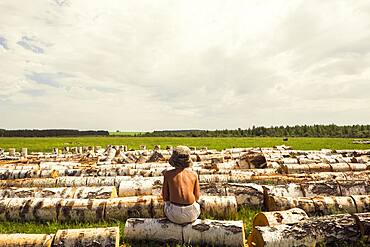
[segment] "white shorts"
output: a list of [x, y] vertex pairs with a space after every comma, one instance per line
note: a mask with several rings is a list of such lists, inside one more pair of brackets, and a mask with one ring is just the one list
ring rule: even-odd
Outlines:
[[192, 205], [186, 206], [178, 206], [167, 201], [164, 206], [164, 212], [167, 218], [172, 222], [178, 224], [192, 223], [193, 222], [198, 218], [201, 212], [200, 207], [200, 205], [196, 202], [195, 201]]

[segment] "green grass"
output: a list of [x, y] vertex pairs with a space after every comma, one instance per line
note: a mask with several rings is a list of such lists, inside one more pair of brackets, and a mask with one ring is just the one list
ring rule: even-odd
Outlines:
[[283, 144], [291, 146], [295, 149], [307, 150], [327, 148], [330, 149], [370, 149], [370, 145], [362, 144], [353, 144], [351, 138], [290, 138], [285, 142], [280, 138], [267, 137], [245, 138], [192, 138], [170, 137], [129, 137], [109, 136], [107, 137], [69, 137], [29, 138], [0, 138], [0, 147], [5, 149], [12, 148], [19, 150], [23, 147], [27, 147], [30, 152], [35, 151], [47, 151], [51, 152], [53, 147], [61, 148], [65, 146], [100, 146], [104, 147], [109, 144], [116, 145], [127, 145], [131, 149], [138, 149], [140, 145], [144, 144], [148, 148], [152, 148], [159, 143], [163, 149], [168, 145], [176, 146], [177, 145], [184, 145], [198, 147], [206, 147], [221, 150], [225, 148], [238, 147], [270, 147]]

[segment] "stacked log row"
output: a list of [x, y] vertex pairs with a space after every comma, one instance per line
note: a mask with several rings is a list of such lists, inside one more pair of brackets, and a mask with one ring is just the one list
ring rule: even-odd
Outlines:
[[303, 173], [326, 172], [339, 172], [360, 171], [365, 171], [370, 169], [370, 168], [367, 164], [361, 163], [337, 163], [331, 164], [323, 163], [293, 164], [286, 163], [281, 165], [277, 170], [281, 173], [290, 174], [299, 173]]
[[193, 223], [184, 226], [172, 223], [166, 219], [155, 219], [133, 218], [127, 220], [125, 226], [125, 237], [132, 240], [151, 241], [158, 241], [163, 243], [174, 242], [185, 244], [190, 244], [214, 246], [214, 245], [221, 246], [244, 246], [245, 237], [244, 236], [243, 221], [227, 221], [205, 220], [197, 220]]
[[325, 215], [341, 213], [355, 213], [370, 212], [370, 195], [364, 195], [362, 196], [352, 196], [342, 197], [340, 196], [324, 197], [319, 196], [315, 197], [290, 197], [268, 196], [267, 207], [268, 211], [276, 211], [285, 210], [296, 207], [303, 209], [308, 215]]
[[[50, 198], [8, 198], [0, 200], [0, 220], [6, 221], [7, 220], [45, 221], [78, 222], [95, 222], [103, 220], [125, 220], [130, 217], [151, 217], [155, 218], [164, 217], [163, 210], [164, 203], [161, 197], [153, 196], [143, 196], [141, 197], [132, 197], [105, 199], [72, 199]], [[202, 209], [202, 214], [217, 217], [224, 217], [235, 214], [237, 210], [237, 205], [235, 197], [202, 196], [200, 200], [200, 204]]]
[[103, 187], [80, 187], [76, 188], [72, 187], [45, 188], [39, 188], [35, 187], [33, 188], [20, 188], [12, 187], [8, 188], [0, 189], [0, 198], [25, 198], [29, 197], [36, 198], [64, 198], [87, 199], [105, 199], [117, 197], [117, 189], [113, 186], [107, 186]]
[[334, 215], [312, 218], [290, 225], [286, 224], [274, 225], [273, 227], [267, 226], [255, 226], [251, 234], [248, 239], [249, 246], [315, 246], [321, 243], [324, 243], [328, 245], [335, 245], [339, 243], [345, 246], [350, 246], [364, 237], [368, 238], [370, 231], [370, 219], [369, 212], [365, 214], [356, 214], [352, 215], [348, 214]]
[[[199, 178], [201, 183], [224, 183], [229, 182], [240, 183], [257, 182], [261, 181], [279, 183], [316, 181], [325, 180], [347, 181], [368, 180], [370, 173], [366, 172], [354, 172], [344, 173], [336, 172], [308, 174], [300, 174], [278, 175], [273, 174], [269, 175], [254, 175], [257, 174], [253, 171], [251, 172], [232, 172], [231, 174], [211, 175], [200, 175]], [[145, 177], [138, 176], [136, 177], [126, 176], [106, 177], [108, 176], [98, 177], [70, 177], [61, 177], [53, 179], [49, 178], [20, 179], [8, 180], [0, 180], [0, 187], [62, 187], [85, 186], [114, 186], [118, 187], [121, 181], [134, 180], [150, 180], [155, 181], [156, 184], [162, 184], [163, 180], [163, 176]], [[260, 172], [259, 174], [264, 174]]]
[[59, 176], [59, 175], [58, 171], [54, 170], [20, 170], [7, 169], [3, 170], [0, 170], [0, 178], [1, 180], [12, 179], [34, 178], [55, 178]]

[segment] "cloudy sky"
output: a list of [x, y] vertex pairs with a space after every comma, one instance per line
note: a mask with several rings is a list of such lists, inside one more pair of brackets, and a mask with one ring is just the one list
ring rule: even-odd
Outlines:
[[122, 0], [0, 0], [0, 128], [64, 128], [124, 130], [246, 128], [255, 125], [274, 125], [326, 123], [347, 124], [368, 124], [370, 120], [370, 2], [353, 0], [316, 1], [312, 0], [283, 1], [239, 0], [228, 1]]

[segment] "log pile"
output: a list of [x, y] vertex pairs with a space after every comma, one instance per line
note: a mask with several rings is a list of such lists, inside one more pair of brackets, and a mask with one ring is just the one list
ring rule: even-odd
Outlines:
[[[240, 237], [240, 222], [199, 221], [187, 226], [177, 226], [162, 219], [164, 201], [160, 198], [163, 180], [163, 173], [172, 168], [168, 162], [172, 152], [172, 147], [162, 151], [159, 144], [152, 150], [143, 145], [140, 150], [128, 150], [127, 146], [118, 146], [110, 145], [105, 149], [98, 147], [56, 147], [49, 153], [31, 153], [26, 149], [19, 150], [11, 149], [0, 151], [0, 220], [51, 221], [69, 222], [74, 221], [96, 222], [102, 220], [125, 220], [129, 218], [151, 218], [128, 221], [128, 234], [134, 239], [168, 241], [203, 245], [224, 244], [242, 246], [244, 236]], [[262, 241], [267, 246], [288, 246], [296, 243], [304, 245], [324, 241], [331, 244], [331, 239], [321, 235], [324, 229], [332, 231], [338, 228], [350, 230], [354, 223], [347, 218], [333, 218], [334, 225], [326, 227], [325, 219], [317, 226], [313, 223], [306, 226], [303, 222], [314, 222], [312, 217], [351, 213], [356, 215], [355, 224], [360, 230], [360, 234], [342, 241], [350, 241], [369, 232], [368, 215], [360, 213], [370, 212], [370, 150], [294, 150], [284, 145], [271, 148], [233, 148], [220, 151], [208, 149], [192, 149], [193, 170], [198, 174], [202, 196], [200, 202], [203, 216], [212, 216], [218, 219], [233, 217], [236, 213], [238, 207], [255, 207], [269, 210], [257, 215], [254, 220], [254, 233], [250, 237], [259, 247]], [[300, 233], [300, 223], [303, 227], [318, 227], [311, 237]], [[60, 233], [61, 241], [70, 245], [88, 245], [88, 242], [78, 242], [62, 237], [68, 232]], [[333, 238], [339, 240], [342, 232], [338, 231]], [[76, 236], [81, 233], [71, 231], [69, 236]], [[272, 229], [277, 229], [275, 234], [267, 234]], [[347, 221], [349, 225], [341, 226], [342, 221]], [[147, 224], [141, 224], [140, 220], [144, 220]], [[109, 240], [113, 247], [115, 243]], [[162, 227], [169, 232], [162, 231]]]

